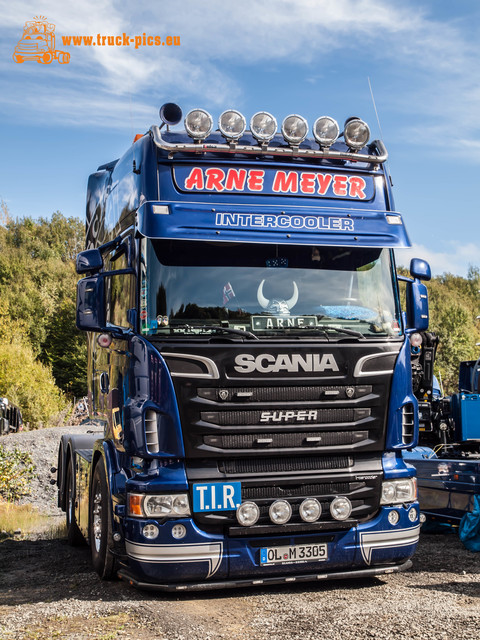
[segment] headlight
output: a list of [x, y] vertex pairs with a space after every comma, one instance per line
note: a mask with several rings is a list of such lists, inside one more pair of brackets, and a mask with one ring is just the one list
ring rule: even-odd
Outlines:
[[313, 128], [313, 134], [315, 139], [321, 147], [330, 147], [337, 139], [340, 131], [338, 124], [334, 119], [328, 116], [322, 116], [315, 121]]
[[162, 518], [191, 516], [188, 495], [184, 494], [150, 495], [129, 493], [127, 501], [127, 511], [128, 515], [136, 517]]
[[352, 505], [349, 499], [345, 497], [336, 497], [330, 505], [330, 510], [331, 514], [334, 519], [342, 521], [348, 519], [352, 511]]
[[309, 498], [304, 500], [301, 504], [299, 508], [299, 514], [303, 521], [308, 522], [313, 522], [317, 521], [320, 517], [322, 510], [320, 502], [315, 498]]
[[417, 485], [416, 478], [404, 478], [406, 479], [387, 481], [382, 483], [382, 491], [381, 504], [383, 505], [407, 503], [416, 500], [417, 496]]
[[277, 130], [277, 122], [274, 116], [267, 112], [261, 111], [263, 112], [258, 112], [252, 116], [250, 123], [250, 129], [253, 136], [260, 142], [267, 142], [273, 138]]
[[283, 121], [282, 126], [282, 133], [286, 141], [292, 144], [298, 145], [306, 138], [308, 131], [308, 126], [307, 121], [302, 117], [296, 114], [287, 116]]
[[222, 113], [219, 118], [219, 129], [222, 135], [228, 140], [238, 140], [243, 134], [246, 127], [246, 121], [243, 115], [239, 112], [235, 110], [227, 110]]
[[184, 123], [185, 124], [185, 128], [189, 136], [197, 140], [204, 140], [210, 133], [213, 126], [213, 119], [209, 113], [202, 109], [194, 109], [187, 113]]
[[278, 500], [271, 505], [269, 509], [269, 515], [272, 522], [276, 524], [284, 524], [290, 520], [292, 513], [292, 509], [290, 505], [287, 501], [283, 500]]
[[358, 150], [364, 147], [368, 143], [370, 136], [370, 131], [368, 126], [365, 122], [358, 118], [352, 117], [345, 122], [344, 131], [344, 138], [347, 145], [352, 149]]

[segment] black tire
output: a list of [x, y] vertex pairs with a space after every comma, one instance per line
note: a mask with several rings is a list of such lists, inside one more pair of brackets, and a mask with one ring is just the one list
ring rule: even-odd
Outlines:
[[100, 460], [95, 467], [93, 475], [90, 499], [89, 518], [89, 538], [91, 550], [92, 563], [95, 570], [102, 580], [108, 580], [112, 578], [116, 575], [116, 564], [115, 559], [110, 550], [112, 543], [112, 534], [110, 502], [109, 497], [105, 470], [103, 462]]
[[85, 540], [78, 526], [75, 515], [75, 503], [76, 499], [75, 482], [75, 478], [73, 468], [73, 458], [71, 458], [68, 465], [66, 477], [65, 498], [66, 521], [67, 533], [67, 540], [70, 545], [74, 546], [78, 546], [85, 543]]

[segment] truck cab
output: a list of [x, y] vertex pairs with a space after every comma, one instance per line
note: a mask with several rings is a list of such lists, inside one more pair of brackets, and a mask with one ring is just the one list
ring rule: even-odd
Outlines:
[[414, 468], [403, 461], [402, 450], [417, 444], [418, 404], [412, 388], [410, 335], [428, 325], [428, 305], [424, 280], [429, 278], [428, 264], [413, 260], [407, 284], [407, 309], [402, 313], [393, 250], [410, 245], [402, 217], [394, 208], [383, 142], [369, 142], [369, 127], [359, 118], [348, 119], [342, 132], [332, 117], [317, 118], [310, 140], [305, 119], [289, 115], [277, 135], [275, 117], [263, 111], [253, 115], [247, 132], [243, 115], [232, 109], [220, 115], [218, 131], [212, 132], [212, 116], [200, 108], [185, 116], [185, 131], [169, 130], [182, 119], [179, 107], [168, 103], [161, 110], [163, 125], [150, 127], [119, 160], [101, 166], [90, 178], [87, 199], [86, 250], [78, 256], [77, 326], [87, 331], [90, 412], [102, 431], [77, 441], [73, 435], [62, 438], [59, 456], [59, 504], [65, 509], [72, 540], [82, 536], [91, 542], [93, 563], [102, 578], [116, 574], [142, 588], [174, 590], [214, 588], [371, 575], [408, 569], [420, 532]]

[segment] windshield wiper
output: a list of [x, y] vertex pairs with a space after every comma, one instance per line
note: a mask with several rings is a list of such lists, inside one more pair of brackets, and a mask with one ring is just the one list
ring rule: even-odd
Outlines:
[[350, 329], [331, 326], [325, 326], [322, 328], [326, 331], [332, 331], [343, 334], [359, 338], [365, 340], [365, 335], [360, 332]]
[[221, 333], [238, 335], [249, 339], [256, 340], [260, 340], [257, 336], [248, 330], [236, 329], [219, 325], [193, 325], [186, 324], [182, 325], [176, 325], [169, 328], [174, 329], [190, 329], [213, 330], [217, 334], [221, 334]]

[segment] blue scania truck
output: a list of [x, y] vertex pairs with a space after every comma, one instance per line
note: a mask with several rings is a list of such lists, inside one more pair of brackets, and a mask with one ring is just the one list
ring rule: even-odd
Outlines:
[[418, 408], [412, 385], [410, 334], [427, 329], [429, 266], [414, 258], [406, 282], [406, 309], [402, 312], [393, 249], [410, 246], [401, 215], [394, 208], [383, 142], [370, 140], [369, 126], [358, 117], [348, 118], [342, 132], [333, 117], [317, 117], [310, 139], [306, 119], [294, 114], [285, 118], [278, 134], [276, 117], [266, 112], [255, 113], [247, 130], [245, 117], [236, 109], [222, 112], [215, 131], [210, 113], [194, 108], [184, 118], [178, 106], [170, 102], [160, 110], [162, 123], [137, 138], [122, 158], [101, 166], [88, 179], [86, 249], [78, 255], [77, 326], [87, 332], [89, 407], [99, 431], [61, 438], [57, 476], [59, 505], [65, 510], [70, 543], [89, 542], [94, 567], [102, 578], [121, 577], [137, 587], [164, 590], [204, 589], [371, 576], [408, 569], [419, 537], [419, 511], [414, 468], [404, 462], [401, 451], [417, 443]]

